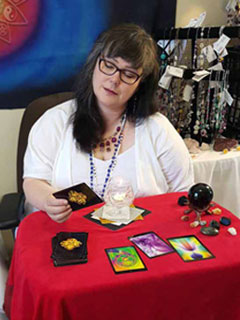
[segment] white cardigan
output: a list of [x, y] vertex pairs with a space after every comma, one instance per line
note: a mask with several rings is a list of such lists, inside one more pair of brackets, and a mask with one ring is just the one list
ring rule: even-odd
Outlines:
[[[168, 119], [159, 113], [154, 114], [156, 115], [151, 116], [135, 129], [135, 167], [137, 191], [135, 197], [140, 197], [170, 192], [185, 191], [193, 184], [193, 169], [191, 159], [183, 140], [168, 120]], [[89, 158], [88, 154], [80, 151], [77, 147], [72, 135], [72, 125], [70, 119], [71, 115], [76, 111], [76, 105], [75, 100], [70, 100], [59, 105], [45, 112], [43, 116], [35, 123], [29, 135], [28, 146], [25, 154], [24, 163], [24, 178], [29, 177], [47, 180], [53, 186], [57, 189], [62, 189], [83, 182], [89, 183], [89, 181], [81, 181], [81, 170], [87, 171], [87, 176], [89, 176]]]

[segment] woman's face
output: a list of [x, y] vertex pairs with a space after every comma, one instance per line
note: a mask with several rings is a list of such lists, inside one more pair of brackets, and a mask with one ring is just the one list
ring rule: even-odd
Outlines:
[[[128, 84], [122, 81], [120, 77], [120, 71], [116, 71], [113, 75], [108, 75], [100, 71], [99, 64], [99, 60], [98, 58], [93, 74], [93, 90], [100, 108], [103, 109], [109, 108], [113, 110], [124, 110], [127, 102], [132, 96], [138, 87], [140, 82], [141, 76], [134, 84]], [[131, 82], [132, 75], [136, 74], [140, 76], [142, 73], [142, 68], [135, 69], [130, 66], [132, 65], [119, 57], [115, 58], [104, 58], [104, 61], [101, 62], [102, 70], [106, 71], [107, 73], [111, 73], [111, 70], [114, 70], [114, 65], [121, 70], [124, 69], [121, 76], [123, 80], [124, 79]]]

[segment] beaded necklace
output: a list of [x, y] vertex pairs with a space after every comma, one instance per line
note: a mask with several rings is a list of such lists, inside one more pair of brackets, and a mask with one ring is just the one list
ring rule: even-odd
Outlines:
[[[122, 119], [119, 135], [115, 144], [114, 145], [114, 152], [107, 170], [107, 173], [104, 181], [102, 190], [99, 195], [103, 200], [105, 192], [105, 191], [110, 178], [113, 171], [115, 167], [117, 162], [117, 158], [121, 145], [121, 143], [123, 139], [123, 133], [126, 121], [126, 115], [125, 113]], [[94, 178], [97, 182], [97, 180], [96, 168], [94, 162], [93, 151], [91, 150], [89, 154], [90, 168], [90, 186], [93, 191], [94, 189]]]
[[106, 150], [107, 152], [111, 152], [111, 144], [115, 144], [117, 140], [116, 136], [117, 136], [121, 129], [121, 126], [117, 126], [116, 130], [113, 135], [109, 136], [110, 137], [105, 138], [101, 141], [100, 142], [97, 146], [96, 144], [96, 148], [99, 148], [100, 151], [103, 152]]

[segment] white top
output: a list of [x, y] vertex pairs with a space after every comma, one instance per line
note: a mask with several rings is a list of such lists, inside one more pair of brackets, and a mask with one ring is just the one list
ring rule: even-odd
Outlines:
[[[137, 185], [135, 159], [135, 146], [133, 146], [127, 150], [119, 155], [118, 154], [116, 166], [112, 172], [111, 177], [120, 176], [130, 181], [133, 191], [136, 196], [137, 192]], [[98, 159], [99, 158], [94, 158], [94, 163], [96, 170], [97, 181], [96, 182], [98, 191], [102, 191], [103, 186], [111, 160], [106, 160], [106, 161]], [[85, 163], [86, 167], [82, 181], [89, 181], [90, 186], [89, 162]], [[98, 192], [94, 188], [94, 191]]]
[[[186, 191], [193, 183], [193, 171], [191, 159], [188, 151], [182, 139], [166, 117], [157, 112], [155, 115], [151, 116], [140, 125], [135, 127], [135, 146], [117, 156], [117, 165], [114, 171], [114, 175], [128, 175], [128, 179], [131, 180], [134, 189], [135, 197], [140, 197], [178, 191]], [[70, 118], [76, 108], [75, 100], [70, 100], [46, 111], [39, 120], [35, 123], [30, 132], [27, 149], [25, 154], [24, 163], [24, 178], [29, 177], [47, 180], [51, 185], [57, 189], [62, 189], [80, 183], [84, 182], [90, 185], [90, 170], [89, 155], [78, 148], [72, 135], [72, 125]], [[95, 158], [95, 162], [98, 178], [102, 182], [105, 178], [105, 168], [109, 165], [108, 161], [103, 161]]]

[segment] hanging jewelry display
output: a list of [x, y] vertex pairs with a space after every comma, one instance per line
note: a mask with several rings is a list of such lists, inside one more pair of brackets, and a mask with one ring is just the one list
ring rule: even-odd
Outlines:
[[[227, 122], [226, 116], [227, 112], [227, 104], [226, 99], [223, 103], [221, 113], [221, 120], [219, 129], [219, 133], [221, 134], [226, 130]], [[226, 70], [225, 73], [224, 78], [223, 93], [224, 95], [226, 89], [227, 91], [229, 87], [229, 70]]]
[[184, 100], [184, 91], [187, 85], [190, 89], [191, 87], [190, 82], [186, 80], [182, 79], [181, 82], [179, 93], [179, 101], [178, 118], [177, 131], [183, 136], [190, 134], [190, 124], [192, 120], [191, 100]]
[[219, 118], [219, 106], [221, 102], [221, 87], [220, 83], [221, 71], [216, 71], [216, 78], [214, 82], [213, 80], [214, 88], [214, 92], [212, 101], [212, 105], [210, 115], [210, 126], [212, 135], [212, 139], [214, 137], [218, 128]]
[[227, 84], [228, 72], [222, 72], [222, 81], [219, 81], [219, 85], [218, 102], [217, 110], [216, 115], [215, 131], [217, 135], [221, 134], [226, 128], [226, 117], [225, 119], [226, 111], [226, 107], [227, 105], [225, 97], [225, 91], [227, 88]]
[[200, 102], [202, 97], [200, 94], [200, 89], [202, 85], [202, 83], [201, 81], [197, 87], [197, 92], [195, 104], [195, 115], [196, 119], [193, 128], [194, 129], [193, 134], [197, 136], [199, 133], [200, 128], [200, 124], [201, 110], [199, 106], [200, 106]]
[[207, 91], [206, 102], [206, 111], [205, 124], [205, 128], [202, 128], [206, 130], [206, 134], [205, 132], [203, 132], [205, 137], [208, 137], [208, 132], [210, 128], [209, 123], [209, 116], [211, 100], [211, 86], [212, 76], [213, 72], [211, 71], [209, 78]]
[[[239, 37], [239, 32], [231, 29], [225, 30], [225, 26], [217, 28], [213, 27], [205, 27], [189, 28], [186, 30], [180, 28], [176, 29], [171, 28], [168, 32], [164, 31], [164, 37], [169, 36], [168, 48], [166, 49], [168, 53], [167, 63], [171, 66], [184, 69], [183, 78], [178, 78], [178, 73], [174, 74], [174, 68], [168, 70], [171, 77], [170, 85], [163, 89], [164, 85], [158, 90], [157, 97], [159, 101], [159, 109], [171, 122], [177, 130], [184, 138], [194, 136], [200, 143], [205, 142], [210, 143], [216, 135], [222, 134], [226, 128], [228, 113], [228, 105], [231, 105], [232, 98], [228, 91], [229, 73], [226, 69], [226, 64], [222, 64], [224, 55], [227, 55], [226, 46], [229, 40], [229, 36]], [[186, 38], [192, 39], [192, 51], [186, 56], [186, 46], [182, 45]], [[173, 31], [175, 32], [174, 41], [172, 35]], [[219, 37], [219, 41], [211, 40]], [[159, 82], [161, 86], [163, 82]]]
[[173, 64], [176, 68], [180, 62], [180, 58], [181, 46], [182, 41], [179, 40], [179, 35], [180, 29], [181, 28], [177, 29], [175, 38], [174, 42], [173, 57]]
[[[164, 36], [162, 42], [162, 46], [160, 46], [161, 51], [160, 56], [160, 77], [162, 76], [166, 68], [167, 64], [167, 60], [168, 56], [167, 52], [167, 48], [169, 44], [169, 43], [165, 38], [165, 34], [167, 29], [164, 29]], [[167, 41], [167, 45], [166, 43]]]
[[201, 28], [201, 29], [199, 45], [199, 52], [200, 50], [197, 60], [197, 68], [200, 69], [204, 69], [204, 62], [205, 58], [202, 52], [202, 50], [204, 47], [203, 36], [204, 38], [204, 27]]
[[[218, 86], [218, 91], [216, 104], [215, 119], [215, 129], [214, 127], [215, 132], [217, 132], [219, 131], [220, 123], [222, 117], [221, 113], [222, 109], [222, 106], [224, 102], [224, 96], [223, 98], [224, 93], [223, 88], [223, 81], [221, 81], [220, 78], [217, 84]], [[220, 73], [219, 71], [219, 79], [222, 75], [222, 72]]]
[[227, 15], [227, 25], [230, 26], [239, 26], [240, 24], [240, 0], [230, 0], [227, 5], [226, 7]]
[[171, 57], [174, 51], [171, 46], [172, 39], [171, 39], [173, 27], [169, 29], [169, 40], [166, 40], [165, 36], [166, 34], [167, 29], [168, 28], [164, 29], [164, 35], [162, 41], [159, 41], [158, 44], [160, 48], [161, 51], [160, 56], [160, 78], [163, 74], [168, 64], [170, 65], [172, 60]]
[[192, 118], [192, 112], [191, 108], [192, 104], [192, 99], [193, 95], [191, 93], [191, 97], [187, 102], [183, 98], [183, 94], [184, 90], [187, 85], [191, 88], [192, 84], [191, 80], [180, 79], [174, 78], [172, 81], [170, 86], [168, 90], [160, 88], [157, 93], [157, 99], [159, 108], [159, 111], [167, 117], [180, 134], [184, 135], [186, 134], [190, 134], [190, 125]]
[[183, 56], [183, 63], [187, 69], [190, 69], [192, 66], [192, 62], [190, 58], [192, 55], [191, 48], [188, 47], [190, 47], [189, 44], [190, 43], [189, 38], [191, 28], [188, 28], [186, 39], [183, 41], [186, 41], [184, 53], [186, 53]]
[[205, 136], [206, 135], [205, 131], [205, 112], [206, 114], [205, 105], [205, 83], [206, 82], [202, 81], [199, 84], [198, 89], [197, 102], [196, 119], [197, 119], [194, 127], [195, 135], [197, 131], [198, 134], [199, 132], [201, 136]]
[[176, 108], [175, 97], [177, 93], [177, 87], [175, 79], [174, 78], [171, 82], [168, 92], [168, 96], [167, 94], [168, 100], [168, 114], [167, 116], [168, 118], [175, 128], [176, 128]]
[[176, 40], [172, 39], [172, 31], [174, 30], [173, 26], [171, 29], [170, 27], [169, 36], [168, 48], [168, 52], [167, 63], [169, 65], [173, 65], [174, 63], [174, 53], [176, 48], [175, 45], [175, 41]]
[[[211, 58], [210, 55], [210, 50], [212, 50], [213, 51], [210, 40], [210, 37], [211, 27], [208, 27], [207, 36], [207, 38], [205, 40], [206, 44], [205, 49], [206, 48], [203, 54], [204, 58], [204, 68], [206, 69], [211, 65], [209, 65], [213, 58], [214, 60], [214, 58], [211, 54]], [[202, 49], [203, 51], [204, 49], [204, 48]]]
[[195, 31], [195, 39], [193, 51], [193, 58], [192, 69], [197, 69], [197, 65], [198, 49], [197, 42], [198, 36], [198, 32], [199, 28], [196, 28]]
[[156, 92], [156, 98], [155, 96], [157, 107], [158, 105], [158, 111], [164, 115], [168, 118], [169, 102], [169, 91], [159, 87], [157, 91]]

